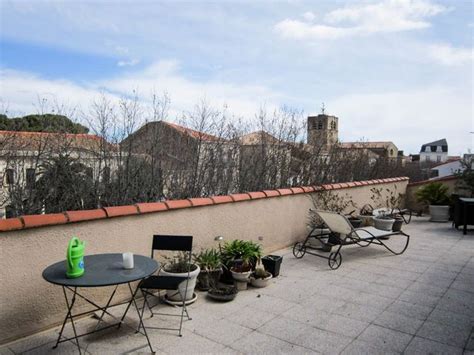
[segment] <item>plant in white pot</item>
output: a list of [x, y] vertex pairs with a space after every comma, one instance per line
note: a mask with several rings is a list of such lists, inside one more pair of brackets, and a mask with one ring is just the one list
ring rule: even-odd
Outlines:
[[258, 261], [262, 256], [262, 250], [260, 245], [252, 241], [234, 240], [223, 245], [221, 255], [223, 264], [232, 274], [232, 276], [237, 283], [237, 287], [240, 289], [246, 289], [246, 286], [249, 281], [249, 277]]
[[382, 230], [388, 231], [392, 231], [392, 228], [395, 221], [396, 220], [392, 217], [383, 213], [380, 213], [374, 217], [374, 224], [375, 228]]
[[251, 275], [250, 277], [250, 281], [251, 285], [255, 287], [262, 288], [267, 286], [269, 281], [272, 277], [272, 275], [270, 272], [266, 271], [263, 265], [259, 264]]
[[198, 288], [201, 290], [208, 290], [212, 287], [216, 287], [220, 276], [222, 274], [221, 261], [221, 256], [219, 251], [215, 249], [205, 249], [196, 254], [193, 255], [195, 263], [200, 267], [200, 272], [198, 276]]
[[[168, 260], [160, 271], [158, 275], [167, 276], [183, 277], [183, 281], [179, 286], [179, 290], [167, 290], [166, 297], [167, 300], [173, 302], [182, 302], [181, 294], [185, 295], [185, 300], [189, 301], [193, 300], [196, 283], [197, 278], [200, 272], [200, 266], [194, 263], [189, 264], [189, 254], [185, 252], [180, 252], [171, 257], [165, 258]], [[188, 267], [190, 272], [188, 283], [186, 280], [188, 273]]]
[[437, 222], [447, 222], [449, 218], [450, 199], [448, 195], [448, 187], [440, 182], [433, 182], [423, 186], [416, 191], [416, 197], [418, 201], [423, 203], [429, 206], [430, 221]]

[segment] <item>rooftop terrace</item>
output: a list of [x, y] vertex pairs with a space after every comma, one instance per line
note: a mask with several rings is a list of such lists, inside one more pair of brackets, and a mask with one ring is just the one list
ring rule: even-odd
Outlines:
[[[338, 270], [330, 270], [325, 260], [308, 255], [301, 259], [294, 259], [289, 248], [278, 251], [284, 258], [280, 275], [266, 288], [241, 291], [231, 303], [216, 303], [209, 300], [201, 292], [197, 301], [189, 307], [193, 320], [184, 322], [183, 337], [161, 330], [148, 330], [157, 353], [180, 354], [212, 353], [221, 354], [291, 353], [368, 354], [388, 354], [392, 353], [421, 354], [435, 353], [458, 354], [474, 352], [474, 236], [472, 232], [465, 235], [453, 229], [450, 223], [429, 223], [426, 218], [415, 218], [403, 228], [411, 237], [409, 249], [402, 256], [393, 256], [380, 247], [372, 246], [366, 248], [348, 247], [342, 250], [344, 262]], [[101, 333], [80, 339], [83, 348], [89, 354], [149, 353], [145, 337], [126, 328], [118, 329], [112, 328]], [[0, 348], [0, 354], [78, 353], [74, 343], [62, 343], [55, 351], [51, 350], [58, 333], [58, 328], [18, 340]], [[170, 319], [155, 317], [144, 320], [148, 326], [164, 326]], [[95, 328], [96, 320], [90, 318], [77, 322], [81, 330]], [[123, 310], [118, 307], [113, 311], [120, 315]]]

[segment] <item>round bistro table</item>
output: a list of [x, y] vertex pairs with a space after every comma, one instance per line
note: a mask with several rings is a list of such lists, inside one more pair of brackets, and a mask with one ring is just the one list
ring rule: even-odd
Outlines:
[[[154, 352], [151, 344], [138, 307], [136, 301], [138, 286], [133, 290], [131, 284], [132, 282], [141, 280], [155, 273], [159, 266], [158, 262], [151, 258], [140, 255], [134, 255], [134, 269], [123, 269], [122, 254], [115, 253], [113, 254], [103, 254], [89, 255], [84, 257], [84, 261], [85, 273], [80, 277], [71, 279], [66, 277], [67, 260], [58, 262], [47, 267], [43, 272], [42, 276], [48, 282], [62, 287], [67, 306], [67, 313], [62, 325], [57, 341], [54, 348], [60, 343], [71, 340], [75, 341], [81, 355], [81, 351], [78, 338], [115, 326], [127, 325], [124, 321], [126, 315], [132, 304], [132, 302], [137, 313], [143, 332], [140, 331], [146, 338], [151, 351]], [[112, 304], [112, 300], [119, 286], [127, 284], [131, 298], [124, 313], [120, 319], [109, 313], [108, 308], [124, 303]], [[100, 306], [92, 300], [78, 292], [78, 288], [106, 287], [107, 286], [115, 286], [105, 306]], [[83, 334], [77, 335], [76, 328], [74, 322], [74, 318], [97, 311], [102, 311], [98, 322], [94, 330]], [[77, 297], [81, 298], [94, 307], [92, 310], [76, 314], [72, 312]], [[105, 313], [118, 320], [117, 323], [98, 328]], [[69, 319], [74, 333], [74, 337], [61, 339], [65, 326]], [[73, 294], [68, 297], [67, 291]], [[133, 330], [138, 330], [134, 327], [130, 326]]]

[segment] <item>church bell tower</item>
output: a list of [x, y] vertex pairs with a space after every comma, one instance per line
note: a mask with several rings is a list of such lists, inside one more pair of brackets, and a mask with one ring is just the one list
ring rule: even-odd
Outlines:
[[325, 114], [324, 104], [322, 108], [322, 113], [315, 116], [308, 116], [307, 121], [307, 130], [308, 144], [314, 146], [321, 147], [324, 149], [328, 150], [330, 147], [338, 142], [338, 117]]

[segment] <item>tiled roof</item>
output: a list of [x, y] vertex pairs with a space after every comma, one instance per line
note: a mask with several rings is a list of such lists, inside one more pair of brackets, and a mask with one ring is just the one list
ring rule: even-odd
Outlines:
[[349, 149], [385, 149], [389, 147], [390, 145], [394, 145], [394, 143], [389, 141], [383, 141], [379, 142], [348, 142], [340, 143], [339, 146], [340, 148]]
[[194, 198], [179, 200], [169, 200], [161, 202], [138, 203], [133, 205], [108, 207], [92, 210], [67, 211], [62, 213], [35, 215], [23, 216], [15, 218], [4, 219], [0, 219], [0, 232], [4, 232], [46, 226], [74, 223], [78, 222], [129, 216], [140, 215], [148, 213], [155, 213], [187, 208], [196, 208], [221, 204], [226, 203], [239, 203], [248, 201], [310, 193], [325, 190], [334, 190], [352, 188], [363, 186], [407, 181], [409, 177], [398, 177], [391, 178], [332, 184], [327, 184], [319, 186], [313, 186], [297, 187], [241, 193], [221, 196], [214, 196], [206, 198]]
[[165, 124], [175, 129], [180, 132], [188, 135], [192, 137], [193, 138], [205, 141], [215, 142], [218, 141], [222, 141], [223, 139], [206, 133], [191, 129], [177, 124], [163, 121]]
[[55, 144], [62, 145], [70, 144], [72, 148], [79, 149], [95, 149], [99, 148], [101, 143], [105, 142], [109, 148], [115, 148], [115, 146], [107, 142], [102, 138], [96, 135], [86, 134], [59, 133], [41, 132], [9, 131], [0, 131], [0, 142], [4, 144], [2, 148], [10, 149], [33, 150], [37, 150], [46, 144], [55, 145]]

